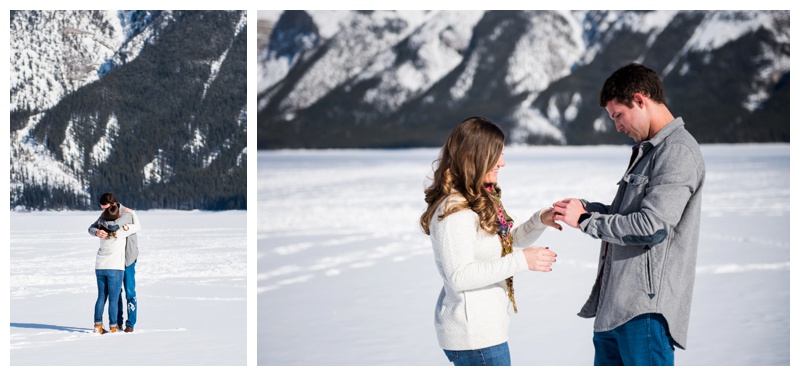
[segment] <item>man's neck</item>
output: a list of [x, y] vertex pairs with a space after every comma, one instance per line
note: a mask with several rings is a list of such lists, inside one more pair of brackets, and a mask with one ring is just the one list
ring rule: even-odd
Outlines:
[[649, 135], [648, 139], [652, 139], [660, 130], [675, 119], [669, 110], [665, 105], [657, 105], [654, 109], [650, 119], [650, 128]]

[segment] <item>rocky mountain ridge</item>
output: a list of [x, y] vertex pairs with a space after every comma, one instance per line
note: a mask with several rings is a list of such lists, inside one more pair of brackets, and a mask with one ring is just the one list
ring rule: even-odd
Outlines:
[[[789, 142], [789, 11], [342, 11], [338, 12], [286, 11], [276, 20], [268, 43], [259, 52], [258, 149], [439, 146], [447, 132], [461, 119], [474, 115], [489, 117], [503, 127], [511, 143], [579, 145], [629, 143], [626, 137], [617, 133], [605, 112], [596, 101], [604, 79], [619, 66], [636, 61], [649, 66], [661, 75], [671, 111], [685, 120], [689, 129], [701, 143]], [[323, 36], [320, 30], [336, 30]]]

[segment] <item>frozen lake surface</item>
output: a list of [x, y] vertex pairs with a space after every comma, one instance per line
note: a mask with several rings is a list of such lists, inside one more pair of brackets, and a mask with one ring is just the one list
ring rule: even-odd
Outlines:
[[[121, 366], [144, 365], [157, 366], [180, 365], [246, 365], [247, 334], [246, 329], [247, 248], [246, 211], [209, 212], [160, 210], [136, 212], [142, 224], [138, 237], [140, 254], [136, 267], [136, 288], [139, 312], [134, 333], [92, 334], [94, 305], [97, 294], [94, 266], [99, 240], [89, 235], [86, 229], [101, 213], [92, 211], [10, 213], [10, 365], [102, 365]], [[104, 327], [108, 329], [107, 307], [103, 317]]]
[[[258, 151], [258, 365], [449, 365], [437, 343], [433, 325], [433, 311], [442, 283], [435, 268], [429, 238], [419, 229], [418, 220], [424, 207], [423, 192], [439, 149], [414, 149], [410, 150]], [[697, 272], [687, 350], [676, 350], [676, 365], [789, 365], [790, 359], [790, 206], [789, 145], [702, 145], [707, 168]], [[592, 365], [592, 320], [576, 316], [588, 295], [595, 277], [599, 242], [567, 226], [562, 233], [549, 228], [536, 244], [553, 249], [560, 255], [552, 273], [521, 273], [514, 278], [519, 313], [511, 317], [510, 347], [513, 365]], [[499, 171], [504, 203], [513, 217], [521, 219], [559, 199], [572, 196], [610, 203], [631, 151], [627, 146], [599, 146], [595, 147], [508, 147], [505, 153], [507, 166]]]

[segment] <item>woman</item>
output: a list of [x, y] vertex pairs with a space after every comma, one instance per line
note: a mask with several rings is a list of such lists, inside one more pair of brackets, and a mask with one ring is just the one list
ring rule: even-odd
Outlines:
[[[94, 333], [103, 334], [107, 332], [103, 327], [102, 316], [105, 304], [109, 297], [119, 297], [121, 292], [125, 265], [125, 252], [126, 238], [140, 230], [141, 226], [135, 211], [125, 207], [124, 211], [132, 214], [132, 224], [127, 224], [120, 227], [116, 225], [105, 227], [98, 220], [98, 228], [107, 232], [109, 236], [101, 239], [96, 259], [96, 274], [98, 293], [94, 311]], [[109, 331], [114, 334], [119, 329], [117, 321], [119, 306], [114, 302], [109, 301], [108, 310], [110, 325]], [[117, 220], [121, 215], [119, 204], [112, 204], [104, 210], [101, 218], [107, 222]]]
[[428, 205], [420, 220], [422, 228], [431, 238], [436, 264], [444, 283], [436, 306], [435, 325], [439, 343], [449, 360], [456, 365], [510, 365], [510, 354], [507, 346], [510, 307], [517, 311], [513, 287], [513, 275], [524, 270], [549, 272], [556, 259], [555, 253], [546, 248], [530, 247], [514, 253], [513, 246], [527, 246], [537, 239], [548, 225], [560, 230], [561, 226], [553, 221], [551, 208], [534, 213], [527, 221], [517, 224], [507, 214], [500, 201], [500, 189], [497, 185], [498, 170], [506, 164], [502, 154], [504, 147], [504, 134], [500, 128], [488, 120], [480, 117], [472, 117], [463, 121], [450, 133], [441, 150], [432, 183], [425, 191], [425, 200]]

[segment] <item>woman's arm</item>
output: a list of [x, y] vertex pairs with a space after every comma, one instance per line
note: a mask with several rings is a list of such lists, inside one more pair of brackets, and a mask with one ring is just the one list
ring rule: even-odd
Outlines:
[[[477, 215], [470, 210], [463, 210], [446, 216], [441, 222], [433, 224], [431, 236], [436, 264], [446, 284], [455, 291], [461, 291], [475, 289], [491, 285], [504, 280], [517, 272], [529, 269], [524, 252], [514, 252], [504, 257], [488, 261], [476, 261], [476, 254], [478, 246], [478, 233], [484, 231], [478, 229]], [[499, 245], [499, 238], [495, 237]], [[438, 220], [435, 216], [434, 221]]]
[[[525, 247], [530, 246], [533, 242], [537, 240], [548, 226], [543, 221], [548, 220], [554, 224], [555, 224], [552, 220], [552, 213], [550, 209], [543, 209], [543, 210], [536, 212], [526, 221], [514, 226], [511, 233], [514, 240], [514, 246], [519, 247]], [[561, 227], [556, 224], [557, 228]]]
[[141, 224], [135, 212], [128, 208], [123, 209], [126, 213], [130, 213], [132, 219], [132, 223], [123, 225], [119, 228], [121, 229], [117, 231], [117, 237], [126, 237], [131, 235], [137, 232], [141, 229]]

